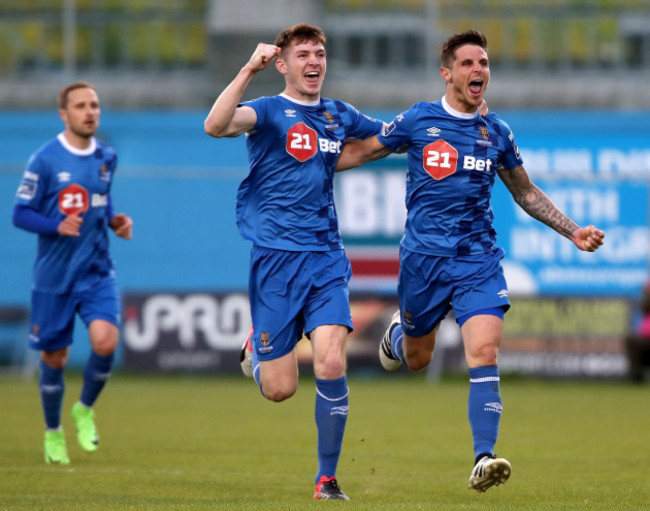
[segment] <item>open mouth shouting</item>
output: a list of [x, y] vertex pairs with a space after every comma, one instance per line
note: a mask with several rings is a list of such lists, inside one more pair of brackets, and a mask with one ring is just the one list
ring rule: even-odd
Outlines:
[[308, 71], [304, 76], [306, 83], [310, 85], [318, 85], [320, 80], [320, 73], [316, 71]]
[[473, 98], [478, 99], [481, 97], [483, 91], [484, 81], [482, 78], [478, 78], [469, 82], [469, 90], [470, 94]]

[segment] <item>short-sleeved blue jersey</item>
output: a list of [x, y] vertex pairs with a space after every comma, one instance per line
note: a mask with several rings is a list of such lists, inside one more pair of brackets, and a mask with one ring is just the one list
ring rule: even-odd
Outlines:
[[237, 196], [237, 222], [242, 236], [258, 246], [289, 251], [328, 251], [343, 248], [333, 197], [333, 185], [334, 169], [346, 138], [367, 138], [380, 132], [383, 123], [363, 115], [349, 104], [340, 101], [323, 98], [315, 102], [300, 102], [283, 94], [242, 103], [254, 109], [257, 115], [256, 126], [246, 135], [250, 169], [248, 176], [241, 182]]
[[511, 169], [523, 164], [510, 127], [492, 112], [484, 118], [476, 114], [462, 114], [451, 109], [444, 99], [433, 103], [423, 102], [417, 103], [386, 126], [378, 138], [383, 145], [395, 151], [407, 147], [408, 163], [406, 205], [408, 211], [405, 231], [401, 245], [413, 252], [451, 257], [491, 252], [496, 245], [496, 234], [492, 226], [493, 214], [490, 204], [491, 192], [497, 169]]
[[42, 215], [60, 221], [68, 214], [79, 211], [83, 220], [79, 237], [62, 236], [58, 234], [39, 234], [37, 256], [34, 268], [34, 289], [41, 292], [62, 293], [71, 291], [76, 283], [91, 274], [108, 275], [113, 272], [113, 264], [108, 251], [109, 247], [106, 212], [112, 180], [117, 161], [116, 153], [111, 147], [93, 138], [88, 149], [82, 150], [72, 147], [61, 134], [33, 154], [28, 163], [16, 195], [16, 204], [26, 205]]

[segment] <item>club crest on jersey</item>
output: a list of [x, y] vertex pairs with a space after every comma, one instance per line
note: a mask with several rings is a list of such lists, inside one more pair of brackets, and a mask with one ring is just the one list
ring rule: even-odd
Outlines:
[[487, 128], [488, 127], [482, 126], [480, 127], [479, 128], [479, 136], [482, 138], [487, 140], [489, 137], [489, 132]]
[[329, 130], [333, 130], [337, 129], [340, 125], [339, 124], [335, 122], [335, 119], [333, 115], [328, 111], [324, 111], [324, 116], [328, 124], [325, 125], [325, 128]]
[[99, 176], [101, 181], [106, 182], [110, 182], [111, 176], [111, 174], [107, 169], [105, 164], [101, 164], [99, 172]]

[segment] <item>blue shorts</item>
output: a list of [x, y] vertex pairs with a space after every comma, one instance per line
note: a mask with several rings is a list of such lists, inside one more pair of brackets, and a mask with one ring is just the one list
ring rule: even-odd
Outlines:
[[249, 291], [254, 331], [252, 342], [260, 360], [272, 360], [283, 356], [292, 351], [304, 332], [308, 334], [318, 326], [331, 324], [345, 326], [351, 331], [353, 327], [350, 309], [348, 283], [352, 274], [350, 262], [343, 250], [323, 252], [294, 252], [253, 247], [251, 254]]
[[53, 351], [65, 348], [72, 344], [74, 327], [75, 314], [78, 313], [87, 327], [93, 320], [100, 319], [110, 322], [119, 327], [121, 306], [118, 286], [115, 277], [101, 279], [97, 278], [84, 282], [77, 286], [74, 291], [61, 294], [33, 291], [29, 343], [31, 348], [40, 351]]
[[404, 332], [409, 336], [418, 337], [428, 334], [437, 326], [452, 308], [457, 318], [488, 309], [499, 309], [506, 311], [509, 305], [507, 285], [500, 262], [504, 255], [503, 249], [496, 249], [490, 253], [467, 256], [447, 257], [420, 254], [400, 248], [400, 269], [398, 281], [398, 294]]

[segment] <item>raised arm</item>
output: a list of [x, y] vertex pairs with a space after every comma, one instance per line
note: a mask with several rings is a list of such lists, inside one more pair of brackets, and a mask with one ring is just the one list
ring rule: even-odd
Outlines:
[[542, 190], [537, 187], [530, 179], [523, 166], [519, 166], [513, 169], [497, 171], [500, 177], [512, 195], [516, 203], [527, 213], [532, 217], [547, 225], [571, 241], [582, 251], [593, 252], [603, 244], [604, 232], [591, 225], [583, 228], [579, 226], [561, 211], [557, 207]]
[[366, 163], [380, 159], [392, 153], [393, 151], [381, 144], [376, 135], [363, 140], [350, 140], [346, 141], [341, 154], [339, 158], [335, 169], [337, 172], [360, 166]]
[[251, 108], [246, 106], [237, 107], [249, 83], [257, 72], [266, 69], [269, 65], [280, 53], [280, 48], [274, 45], [260, 43], [249, 60], [239, 72], [233, 80], [220, 95], [213, 105], [204, 123], [205, 132], [214, 137], [235, 137], [253, 128], [257, 119], [255, 111]]

